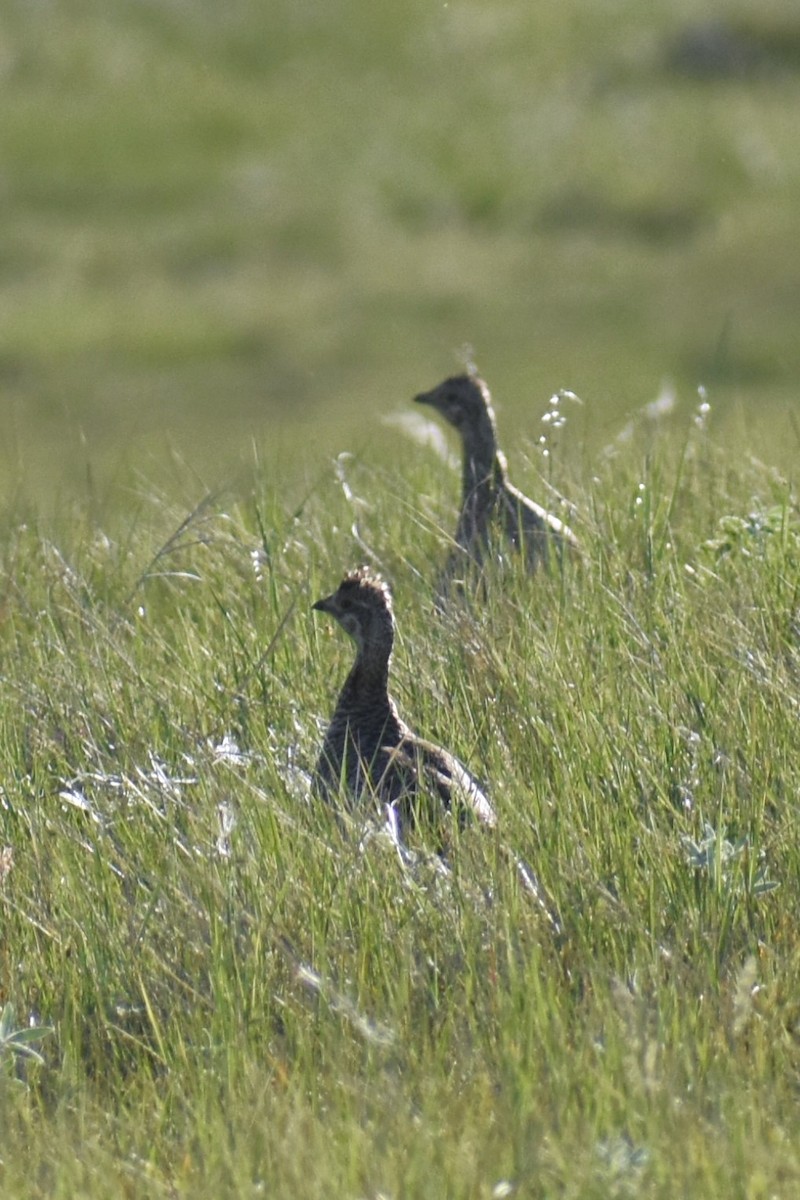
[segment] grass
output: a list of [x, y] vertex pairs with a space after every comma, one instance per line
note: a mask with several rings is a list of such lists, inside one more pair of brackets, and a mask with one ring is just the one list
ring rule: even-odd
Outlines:
[[[708, 16], [698, 2], [596, 5], [297, 3], [52, 0], [45, 8], [10, 0], [0, 19], [0, 394], [0, 1191], [19, 1200], [82, 1196], [569, 1197], [790, 1197], [798, 1190], [799, 868], [796, 831], [800, 530], [795, 489], [797, 341], [797, 17], [783, 4], [724, 0], [714, 10], [754, 68], [687, 71], [685, 40]], [[376, 829], [347, 829], [310, 799], [308, 776], [352, 648], [308, 608], [365, 558], [393, 581], [399, 624], [393, 691], [412, 726], [452, 748], [489, 785], [504, 841], [535, 865], [565, 924], [558, 943], [491, 835], [464, 831], [445, 875], [422, 843], [403, 861]], [[485, 601], [435, 617], [432, 590], [452, 526], [457, 480], [389, 418], [471, 352], [491, 383], [514, 479], [535, 496], [568, 495], [586, 561], [563, 576], [528, 581], [513, 567], [488, 579]], [[577, 391], [564, 432], [538, 420], [559, 388]]]
[[796, 16], [783, 4], [725, 0], [714, 7], [717, 19], [746, 24], [748, 44], [767, 57], [761, 70], [697, 78], [669, 66], [675, 40], [708, 17], [698, 1], [559, 5], [411, 2], [390, 13], [360, 1], [210, 5], [97, 0], [51, 0], [45, 21], [30, 4], [9, 3], [2, 16], [0, 153], [4, 164], [0, 244], [0, 376], [5, 418], [0, 470], [30, 497], [57, 507], [91, 465], [100, 487], [148, 459], [147, 478], [169, 481], [168, 442], [217, 485], [236, 473], [251, 437], [315, 438], [317, 427], [335, 424], [343, 437], [447, 374], [468, 342], [516, 434], [561, 386], [573, 388], [587, 403], [587, 443], [596, 444], [668, 377], [690, 409], [700, 383], [710, 391], [719, 423], [742, 407], [753, 414], [751, 439], [778, 425], [781, 446], [798, 375], [797, 290], [792, 248], [798, 240]]
[[[0, 1043], [1, 1184], [19, 1200], [40, 1196], [331, 1196], [763, 1197], [794, 1194], [800, 1179], [797, 1107], [800, 866], [796, 834], [800, 534], [794, 490], [778, 473], [719, 444], [703, 422], [656, 426], [644, 419], [575, 481], [557, 452], [548, 464], [552, 484], [573, 498], [586, 562], [563, 575], [529, 581], [513, 568], [488, 580], [487, 600], [435, 617], [432, 591], [457, 484], [432, 453], [345, 461], [347, 489], [332, 466], [279, 500], [277, 464], [261, 464], [246, 492], [190, 501], [139, 491], [139, 505], [96, 513], [87, 502], [56, 526], [33, 510], [5, 512], [2, 534], [0, 884]], [[448, 745], [489, 783], [505, 840], [535, 865], [562, 916], [566, 935], [558, 944], [489, 834], [465, 830], [444, 877], [422, 845], [406, 863], [375, 830], [347, 831], [309, 799], [308, 773], [352, 649], [308, 607], [368, 552], [394, 583], [399, 629], [393, 692], [413, 726]], [[518, 483], [541, 495], [538, 455], [514, 462]]]

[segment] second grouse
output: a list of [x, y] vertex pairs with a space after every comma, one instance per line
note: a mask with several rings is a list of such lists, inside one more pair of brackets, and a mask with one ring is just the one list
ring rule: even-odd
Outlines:
[[495, 530], [507, 538], [513, 547], [523, 553], [531, 570], [548, 561], [551, 549], [563, 554], [565, 548], [577, 549], [577, 540], [567, 525], [513, 486], [508, 479], [506, 459], [498, 448], [495, 419], [488, 387], [478, 375], [470, 374], [448, 378], [430, 391], [416, 395], [415, 401], [433, 408], [460, 433], [463, 451], [462, 501], [455, 537], [456, 547], [445, 575], [451, 575], [464, 554], [480, 565], [484, 560]]

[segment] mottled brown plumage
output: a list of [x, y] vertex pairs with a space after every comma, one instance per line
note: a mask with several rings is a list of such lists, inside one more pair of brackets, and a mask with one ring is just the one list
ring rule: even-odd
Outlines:
[[[439, 828], [446, 813], [453, 812], [461, 823], [473, 816], [483, 827], [496, 828], [496, 815], [487, 797], [463, 765], [446, 750], [415, 735], [402, 720], [387, 688], [394, 636], [394, 620], [390, 590], [381, 578], [363, 566], [347, 575], [333, 594], [314, 603], [313, 609], [332, 615], [357, 645], [356, 659], [342, 688], [317, 763], [314, 779], [315, 790], [328, 801], [365, 802], [386, 807], [401, 839], [416, 826]], [[513, 865], [522, 886], [541, 911], [559, 940], [562, 936], [561, 921], [529, 864], [501, 843], [499, 852]]]
[[402, 720], [388, 690], [389, 669], [394, 639], [394, 620], [389, 586], [365, 567], [348, 574], [333, 594], [316, 602], [312, 608], [332, 615], [357, 645], [356, 659], [341, 690], [316, 767], [315, 784], [319, 793], [331, 801], [344, 794], [352, 800], [369, 799], [393, 807], [402, 833], [417, 823], [436, 824], [446, 812], [454, 810], [461, 816], [473, 815], [485, 825], [495, 825], [494, 810], [474, 779], [451, 753], [415, 735]]
[[560, 554], [567, 548], [577, 549], [577, 540], [566, 524], [526, 496], [509, 482], [505, 457], [498, 449], [495, 419], [488, 387], [478, 375], [470, 374], [448, 378], [430, 391], [416, 395], [415, 402], [430, 406], [460, 433], [463, 451], [462, 498], [455, 538], [457, 548], [450, 557], [445, 575], [452, 576], [465, 556], [481, 565], [497, 531], [517, 550], [522, 552], [531, 570], [549, 560], [551, 549]]

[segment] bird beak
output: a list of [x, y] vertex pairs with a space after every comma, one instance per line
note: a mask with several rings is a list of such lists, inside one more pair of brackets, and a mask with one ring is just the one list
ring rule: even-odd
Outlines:
[[437, 400], [435, 391], [417, 394], [414, 398], [415, 403], [437, 407]]
[[312, 606], [312, 610], [324, 612], [328, 613], [332, 613], [334, 609], [334, 596], [330, 595], [315, 602]]

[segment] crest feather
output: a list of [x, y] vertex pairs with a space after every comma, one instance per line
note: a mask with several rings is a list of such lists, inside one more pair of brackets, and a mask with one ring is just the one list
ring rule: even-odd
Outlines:
[[377, 572], [373, 571], [368, 565], [362, 565], [349, 572], [343, 579], [339, 586], [339, 591], [359, 594], [365, 598], [370, 595], [379, 595], [388, 609], [392, 611], [392, 596], [390, 587]]

